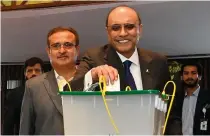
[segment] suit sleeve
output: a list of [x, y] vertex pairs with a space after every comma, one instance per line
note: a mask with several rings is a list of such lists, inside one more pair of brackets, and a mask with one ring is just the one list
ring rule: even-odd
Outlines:
[[183, 101], [182, 94], [176, 93], [174, 101], [172, 107], [168, 120], [166, 128], [165, 135], [183, 135], [182, 132], [182, 109]]
[[74, 78], [71, 82], [71, 87], [73, 91], [83, 91], [84, 87], [84, 80], [86, 73], [92, 69], [93, 68], [95, 63], [91, 57], [89, 52], [86, 52], [84, 56], [83, 56], [77, 69], [77, 71]]
[[[177, 109], [180, 109], [180, 105], [182, 105], [177, 102], [179, 102], [177, 97], [177, 93], [174, 95], [176, 96], [173, 103], [172, 108], [170, 112], [166, 128], [165, 135], [182, 135], [182, 127], [181, 123], [182, 123], [181, 119], [181, 115], [178, 113], [182, 113], [177, 111], [179, 110]], [[163, 90], [166, 83], [171, 80], [170, 77], [169, 69], [168, 68], [167, 60], [166, 58], [162, 66], [162, 72], [164, 72], [160, 75], [162, 75], [163, 82], [162, 86]], [[174, 87], [172, 83], [169, 83], [165, 89], [165, 93], [168, 94], [172, 95], [173, 93], [173, 91]], [[167, 109], [169, 109], [169, 107], [171, 100], [172, 97], [170, 97], [168, 101]], [[167, 111], [165, 115], [167, 115], [168, 111]]]
[[[165, 85], [169, 80], [170, 82], [170, 76], [168, 66], [167, 60], [166, 57], [163, 61], [161, 71], [162, 71], [161, 76], [162, 81], [160, 87], [161, 91], [163, 91]], [[173, 89], [173, 85], [171, 83], [169, 84], [168, 85], [165, 90], [165, 93], [168, 94], [172, 94]]]
[[24, 94], [21, 110], [20, 127], [20, 129], [19, 134], [22, 135], [32, 135], [34, 134], [35, 126], [34, 128], [35, 123], [34, 118], [35, 120], [34, 112], [34, 108], [32, 98], [31, 91], [28, 84], [30, 82], [26, 82], [25, 92]]
[[4, 119], [3, 131], [3, 135], [12, 135], [14, 134], [15, 120], [15, 96], [14, 94], [16, 90], [12, 90], [12, 92], [8, 95], [8, 99], [6, 103], [7, 104], [6, 107], [7, 107], [5, 112]]

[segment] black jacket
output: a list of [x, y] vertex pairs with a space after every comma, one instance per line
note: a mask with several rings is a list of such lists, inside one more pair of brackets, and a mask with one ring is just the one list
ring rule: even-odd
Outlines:
[[[208, 120], [207, 125], [207, 130], [205, 131], [200, 129], [200, 122], [204, 117], [203, 111], [202, 110], [207, 104], [210, 105], [210, 90], [205, 90], [201, 88], [198, 95], [195, 112], [194, 118], [193, 135], [210, 135], [210, 108], [208, 108], [206, 114], [205, 119], [207, 119]], [[170, 115], [167, 127], [166, 132], [165, 134], [170, 135], [181, 135], [182, 133], [182, 108], [185, 96], [184, 91], [177, 93], [176, 97], [175, 98], [172, 110], [170, 114]]]
[[26, 86], [21, 86], [19, 87], [14, 89], [9, 92], [8, 97], [6, 101], [6, 109], [4, 117], [3, 132], [4, 135], [18, 135], [19, 133], [20, 116], [21, 111], [21, 107], [24, 93], [25, 87]]

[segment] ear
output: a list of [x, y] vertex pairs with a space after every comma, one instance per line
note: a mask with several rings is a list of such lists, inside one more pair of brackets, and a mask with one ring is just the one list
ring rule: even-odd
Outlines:
[[143, 25], [141, 24], [140, 23], [139, 28], [137, 32], [139, 36], [139, 38], [141, 38], [143, 31]]
[[108, 27], [105, 27], [107, 34], [108, 32]]
[[46, 51], [48, 55], [50, 62], [51, 60], [51, 52], [50, 48], [46, 47]]
[[105, 27], [107, 33], [108, 39], [109, 42], [110, 40], [108, 27]]
[[80, 53], [80, 46], [78, 46], [80, 45], [76, 46], [76, 51], [78, 57]]
[[198, 79], [201, 80], [202, 78], [202, 76], [199, 76]]
[[27, 74], [26, 70], [28, 69], [25, 69], [24, 72], [24, 78], [27, 79]]
[[46, 51], [48, 55], [48, 57], [51, 53], [51, 51], [49, 47], [46, 47]]

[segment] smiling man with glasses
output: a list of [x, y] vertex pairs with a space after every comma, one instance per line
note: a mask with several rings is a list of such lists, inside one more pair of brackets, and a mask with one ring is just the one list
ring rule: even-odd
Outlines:
[[76, 59], [79, 52], [79, 37], [77, 32], [73, 28], [57, 27], [48, 32], [47, 41], [48, 44], [46, 50], [50, 60], [53, 69], [49, 72], [45, 73], [42, 75], [27, 82], [22, 107], [21, 119], [20, 124], [20, 135], [64, 135], [63, 115], [62, 108], [62, 103], [61, 96], [57, 94], [60, 91], [68, 91], [68, 87], [67, 82], [71, 82], [73, 78], [76, 71]]
[[108, 13], [106, 21], [106, 32], [107, 30], [109, 44], [97, 48], [89, 49], [82, 58], [78, 67], [74, 80], [79, 83], [83, 82], [85, 86], [72, 86], [74, 90], [78, 90], [82, 89], [87, 90], [93, 85], [97, 84], [100, 76], [102, 75], [106, 78], [106, 82], [109, 83], [114, 84], [117, 79], [118, 81], [118, 73], [120, 80], [120, 90], [125, 90], [126, 86], [130, 86], [132, 90], [155, 89], [162, 91], [164, 86], [166, 82], [170, 79], [169, 74], [166, 57], [154, 52], [146, 50], [141, 48], [137, 48], [137, 45], [142, 33], [143, 26], [139, 14], [132, 8], [125, 5], [121, 5], [114, 8]]

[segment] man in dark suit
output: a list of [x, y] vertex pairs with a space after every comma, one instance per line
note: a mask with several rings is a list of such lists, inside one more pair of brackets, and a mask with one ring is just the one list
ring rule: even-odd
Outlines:
[[62, 103], [61, 97], [57, 92], [66, 90], [67, 82], [71, 81], [74, 76], [75, 70], [76, 72], [75, 59], [78, 55], [79, 49], [79, 37], [76, 31], [73, 28], [57, 27], [49, 31], [47, 39], [49, 45], [46, 49], [52, 65], [52, 71], [45, 73], [40, 76], [27, 81], [26, 86], [21, 112], [20, 129], [20, 135], [64, 135], [64, 131]]
[[[21, 110], [21, 106], [24, 93], [25, 89], [25, 85], [21, 85], [20, 87], [14, 89], [9, 92], [6, 103], [7, 110], [5, 111], [5, 115], [3, 129], [3, 134], [6, 135], [15, 135], [19, 134], [20, 115]], [[34, 57], [31, 58], [25, 61], [24, 67], [24, 71], [25, 79], [27, 80], [37, 76], [43, 73], [44, 71], [44, 65], [43, 61], [40, 58]]]
[[132, 90], [155, 89], [162, 91], [165, 84], [169, 79], [169, 75], [167, 63], [167, 60], [164, 56], [154, 52], [139, 48], [136, 46], [142, 34], [142, 30], [143, 28], [140, 17], [136, 11], [132, 8], [123, 5], [116, 7], [109, 12], [106, 23], [106, 28], [108, 35], [109, 44], [105, 45], [106, 46], [90, 49], [88, 50], [81, 59], [80, 64], [76, 73], [74, 81], [80, 83], [80, 86], [71, 86], [75, 90], [86, 90], [91, 87], [94, 83], [98, 82], [100, 76], [102, 75], [106, 78], [107, 84], [109, 80], [112, 85], [115, 81], [118, 80], [118, 73], [120, 80], [120, 90], [125, 90], [125, 86], [130, 86]]
[[181, 135], [210, 135], [210, 91], [199, 87], [199, 81], [201, 80], [202, 70], [202, 69], [199, 63], [189, 61], [182, 65], [181, 72], [181, 78], [183, 82], [183, 90], [178, 92], [175, 98], [173, 106], [168, 123], [166, 133], [164, 134], [172, 135], [170, 134]]

